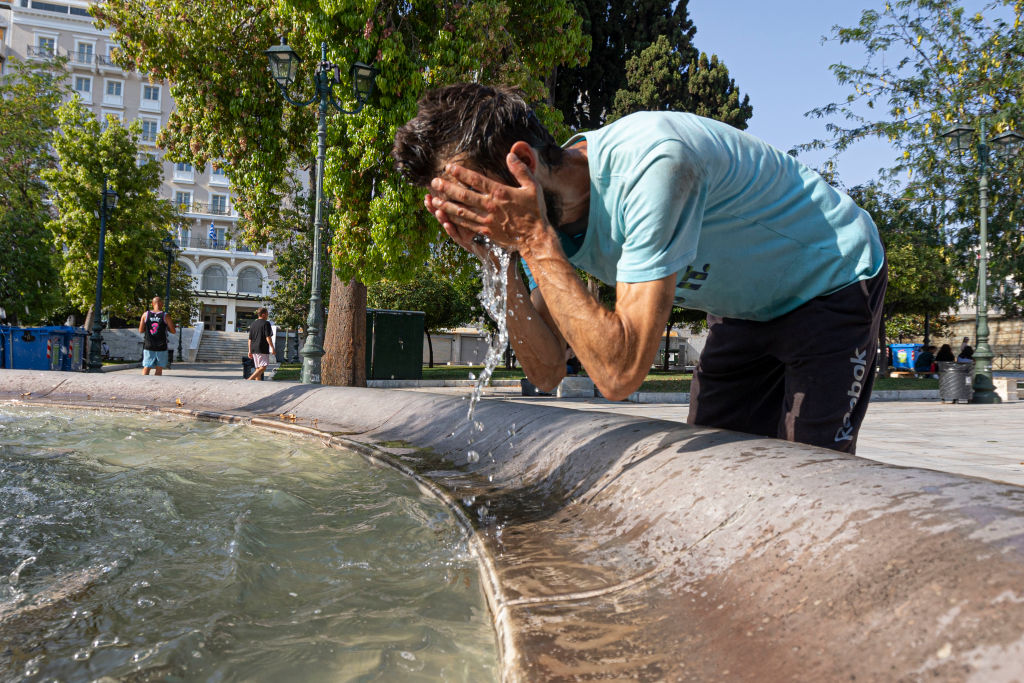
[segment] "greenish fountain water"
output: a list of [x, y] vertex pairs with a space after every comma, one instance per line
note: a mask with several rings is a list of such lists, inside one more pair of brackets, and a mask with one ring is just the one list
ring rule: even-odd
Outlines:
[[350, 681], [485, 681], [499, 678], [495, 637], [465, 533], [441, 503], [422, 493], [414, 482], [351, 454], [241, 426], [194, 421], [167, 416], [0, 406], [0, 680], [83, 680]]

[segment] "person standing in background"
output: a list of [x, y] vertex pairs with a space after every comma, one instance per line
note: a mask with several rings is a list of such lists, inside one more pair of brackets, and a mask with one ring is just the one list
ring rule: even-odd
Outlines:
[[155, 296], [151, 302], [152, 310], [145, 312], [140, 320], [139, 330], [144, 336], [143, 365], [143, 374], [148, 375], [151, 368], [155, 370], [157, 376], [162, 375], [163, 368], [168, 366], [168, 356], [167, 333], [176, 333], [173, 322], [162, 309], [163, 301], [161, 297]]
[[262, 306], [258, 312], [258, 319], [250, 325], [248, 345], [249, 356], [253, 361], [255, 368], [254, 372], [246, 379], [253, 380], [261, 380], [272, 355], [275, 351], [273, 340], [273, 328], [268, 319], [268, 309]]

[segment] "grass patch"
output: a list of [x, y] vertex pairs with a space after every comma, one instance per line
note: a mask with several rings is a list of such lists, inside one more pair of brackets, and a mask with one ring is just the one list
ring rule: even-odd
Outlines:
[[909, 377], [895, 378], [878, 376], [875, 380], [874, 390], [938, 390], [939, 386], [939, 380], [931, 378], [919, 378]]
[[273, 377], [273, 381], [299, 381], [301, 372], [301, 363], [282, 363], [278, 368]]

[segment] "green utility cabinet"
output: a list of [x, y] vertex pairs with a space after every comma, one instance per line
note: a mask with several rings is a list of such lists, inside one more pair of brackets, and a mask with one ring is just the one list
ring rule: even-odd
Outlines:
[[421, 379], [425, 316], [424, 312], [367, 309], [366, 328], [366, 379]]

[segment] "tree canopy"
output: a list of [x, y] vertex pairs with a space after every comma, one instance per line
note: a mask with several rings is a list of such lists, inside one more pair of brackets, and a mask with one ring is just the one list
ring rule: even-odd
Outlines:
[[[213, 157], [223, 159], [238, 197], [240, 228], [253, 243], [271, 242], [286, 191], [284, 180], [290, 167], [311, 162], [315, 145], [314, 112], [285, 103], [271, 77], [263, 52], [285, 34], [289, 44], [304, 59], [295, 88], [303, 99], [312, 94], [311, 74], [318, 62], [320, 41], [327, 42], [328, 59], [341, 65], [343, 73], [354, 60], [373, 63], [378, 70], [375, 95], [360, 114], [329, 118], [325, 190], [331, 198], [332, 260], [340, 280], [407, 279], [428, 260], [431, 245], [441, 241], [441, 231], [422, 209], [420, 191], [405, 184], [392, 167], [389, 154], [396, 128], [414, 115], [418, 99], [425, 89], [464, 80], [517, 85], [533, 100], [543, 101], [547, 94], [544, 79], [556, 65], [582, 62], [588, 46], [580, 31], [580, 21], [566, 0], [544, 2], [493, 0], [471, 3], [382, 3], [371, 6], [351, 1], [264, 0], [243, 4], [223, 0], [195, 3], [184, 0], [111, 0], [92, 9], [103, 25], [111, 25], [121, 49], [116, 56], [120, 62], [169, 81], [178, 107], [160, 138], [170, 154], [198, 165]], [[337, 97], [347, 109], [355, 106], [345, 75]], [[541, 117], [557, 129], [561, 124], [557, 111], [541, 105]]]
[[616, 93], [627, 84], [627, 62], [661, 37], [672, 52], [677, 55], [685, 67], [698, 57], [692, 42], [696, 29], [688, 17], [687, 0], [672, 2], [665, 0], [574, 0], [575, 9], [583, 19], [582, 32], [591, 38], [590, 58], [585, 65], [557, 69], [554, 74], [553, 101], [564, 116], [566, 123], [573, 129], [595, 129], [603, 125], [611, 113]]
[[40, 62], [22, 62], [12, 57], [6, 65], [7, 72], [0, 80], [0, 116], [3, 132], [0, 139], [0, 231], [0, 306], [9, 322], [31, 324], [43, 320], [60, 302], [58, 260], [60, 256], [46, 227], [51, 212], [44, 201], [47, 189], [41, 173], [55, 166], [56, 160], [50, 144], [53, 130], [57, 123], [56, 111], [67, 89], [63, 82], [62, 66], [65, 59]]
[[[81, 310], [88, 310], [94, 302], [100, 226], [99, 203], [104, 183], [118, 194], [118, 206], [108, 214], [106, 226], [103, 303], [115, 316], [133, 319], [146, 309], [152, 296], [163, 293], [166, 258], [162, 243], [173, 227], [177, 215], [169, 201], [160, 199], [161, 165], [148, 157], [139, 157], [140, 123], [134, 122], [126, 129], [113, 116], [101, 123], [75, 97], [57, 110], [59, 126], [53, 137], [53, 147], [59, 159], [59, 166], [42, 172], [52, 192], [56, 217], [47, 224], [62, 255], [61, 276], [69, 302]], [[172, 291], [172, 305], [178, 304], [179, 320], [186, 320], [193, 303], [189, 279], [178, 276], [178, 286], [186, 286], [184, 291]]]
[[615, 95], [614, 103], [609, 120], [616, 119], [636, 111], [685, 111], [722, 121], [740, 129], [745, 129], [753, 111], [746, 94], [741, 100], [739, 91], [724, 64], [714, 54], [710, 58], [703, 52], [689, 64], [683, 63], [683, 55], [672, 47], [665, 36], [659, 36], [650, 46], [628, 60], [626, 67], [626, 82]]
[[[906, 195], [926, 212], [935, 211], [938, 223], [949, 226], [944, 236], [964, 284], [965, 296], [976, 291], [976, 255], [978, 250], [979, 164], [977, 147], [961, 160], [950, 155], [939, 135], [957, 121], [977, 130], [984, 119], [991, 135], [1023, 126], [1020, 98], [1024, 85], [1024, 3], [1014, 0], [992, 0], [979, 12], [968, 12], [959, 0], [889, 0], [876, 9], [864, 10], [857, 26], [834, 28], [833, 40], [862, 46], [865, 60], [861, 65], [837, 64], [831, 67], [839, 82], [852, 88], [847, 98], [813, 110], [810, 115], [828, 118], [831, 137], [805, 146], [840, 151], [865, 138], [880, 138], [893, 144], [899, 154], [881, 173], [886, 180], [904, 182]], [[1024, 269], [1024, 236], [1020, 207], [1024, 162], [1019, 156], [1004, 163], [991, 158], [989, 238], [991, 279], [997, 281], [1015, 277]], [[1024, 305], [1024, 296], [1018, 287], [997, 287], [990, 302], [1008, 312], [1019, 312]]]

